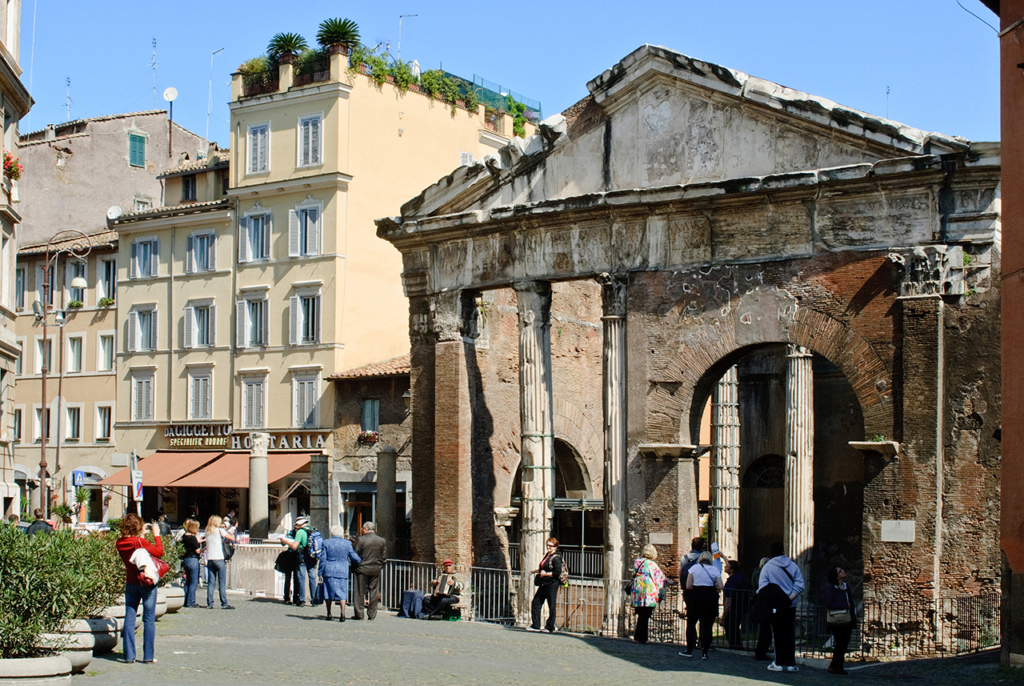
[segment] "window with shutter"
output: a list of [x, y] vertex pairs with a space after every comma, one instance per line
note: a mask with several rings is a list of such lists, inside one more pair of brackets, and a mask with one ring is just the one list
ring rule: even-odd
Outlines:
[[154, 376], [150, 373], [146, 374], [138, 374], [133, 377], [134, 388], [132, 416], [133, 420], [140, 421], [148, 421], [153, 419], [153, 396]]
[[129, 157], [130, 165], [136, 167], [145, 167], [145, 137], [137, 134], [129, 134]]
[[249, 155], [248, 156], [248, 173], [260, 173], [269, 171], [269, 124], [265, 124], [250, 125], [248, 132]]
[[236, 348], [243, 348], [248, 347], [249, 335], [249, 327], [248, 316], [249, 310], [247, 301], [236, 301]]
[[70, 440], [79, 440], [81, 428], [81, 409], [78, 407], [67, 407], [67, 433], [66, 438]]
[[187, 236], [186, 257], [186, 262], [185, 269], [186, 273], [194, 273], [197, 269], [195, 261], [195, 236]]
[[99, 366], [99, 371], [112, 371], [114, 368], [114, 336], [110, 335], [101, 335], [99, 338], [100, 347]]
[[183, 347], [187, 349], [192, 348], [196, 345], [195, 340], [196, 327], [195, 316], [195, 309], [190, 306], [184, 307], [183, 324], [184, 328]]
[[138, 348], [138, 333], [139, 327], [138, 316], [138, 312], [132, 309], [128, 314], [128, 326], [126, 346], [127, 352], [135, 352]]
[[474, 157], [471, 153], [465, 152], [460, 152], [460, 166], [468, 166], [472, 165], [474, 161]]
[[361, 431], [367, 432], [371, 430], [375, 432], [379, 430], [379, 399], [365, 399], [362, 401], [361, 424]]
[[246, 217], [242, 217], [239, 222], [238, 244], [239, 250], [238, 259], [240, 263], [248, 262], [251, 258], [250, 237], [250, 218]]
[[317, 165], [321, 163], [321, 117], [319, 115], [300, 118], [299, 129], [299, 166]]
[[70, 337], [68, 340], [68, 358], [65, 370], [69, 373], [77, 373], [82, 371], [83, 337]]
[[244, 409], [243, 424], [244, 428], [263, 428], [264, 424], [264, 380], [261, 378], [253, 378], [245, 381], [243, 386], [244, 400]]

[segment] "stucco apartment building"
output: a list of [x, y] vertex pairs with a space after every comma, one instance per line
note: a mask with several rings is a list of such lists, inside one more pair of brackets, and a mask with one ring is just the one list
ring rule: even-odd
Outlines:
[[[14, 304], [14, 272], [16, 241], [21, 229], [21, 207], [14, 207], [18, 202], [18, 182], [4, 173], [0, 179], [0, 504], [5, 515], [19, 511], [21, 493], [14, 479], [14, 455], [12, 437], [14, 417], [13, 413], [15, 372], [19, 350], [16, 342]], [[18, 155], [17, 123], [32, 107], [32, 100], [20, 77], [22, 70], [19, 64], [21, 5], [20, 0], [10, 0], [0, 5], [0, 124], [4, 151], [16, 159]]]
[[[74, 503], [74, 471], [82, 471], [81, 482], [89, 492], [85, 520], [98, 521], [123, 512], [123, 494], [99, 488], [98, 482], [126, 465], [128, 449], [118, 446], [113, 434], [118, 307], [118, 236], [106, 228], [106, 216], [163, 205], [164, 183], [157, 177], [168, 168], [177, 168], [183, 155], [193, 159], [208, 155], [206, 140], [169, 121], [165, 109], [88, 118], [45, 127], [20, 137], [20, 153], [25, 172], [19, 183], [24, 230], [19, 233], [13, 309], [16, 314], [16, 336], [22, 350], [17, 365], [18, 386], [13, 410], [14, 478], [22, 494], [29, 493], [32, 507], [38, 506], [42, 429], [48, 415], [47, 458], [52, 501]], [[45, 302], [50, 309], [46, 336], [32, 305]], [[41, 368], [44, 356], [49, 355], [46, 408], [42, 407]], [[43, 297], [43, 271], [49, 242], [51, 259], [49, 296]], [[89, 287], [77, 290], [69, 286], [75, 276], [85, 277]]]
[[[230, 152], [225, 163], [226, 183], [204, 181], [213, 171], [184, 168], [165, 175], [165, 207], [126, 214], [108, 223], [120, 235], [119, 274], [120, 309], [115, 436], [119, 449], [135, 449], [143, 459], [146, 486], [156, 487], [143, 506], [204, 517], [236, 506], [247, 525], [249, 432], [270, 432], [270, 528], [301, 511], [311, 512], [319, 528], [342, 520], [356, 526], [355, 506], [372, 497], [377, 444], [359, 440], [360, 429], [375, 430], [381, 421], [380, 397], [360, 398], [360, 424], [336, 429], [337, 392], [328, 377], [408, 352], [399, 252], [376, 237], [374, 218], [397, 213], [402, 202], [467, 160], [487, 156], [510, 140], [485, 122], [483, 106], [472, 112], [385, 84], [378, 86], [349, 66], [345, 54], [332, 54], [329, 70], [297, 84], [291, 64], [281, 64], [276, 85], [248, 92], [239, 73], [233, 76]], [[407, 412], [385, 423], [380, 442], [402, 446], [397, 434]]]

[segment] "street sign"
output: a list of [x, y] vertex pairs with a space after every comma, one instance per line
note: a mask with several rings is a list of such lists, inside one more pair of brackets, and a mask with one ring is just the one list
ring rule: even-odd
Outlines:
[[81, 487], [85, 485], [85, 472], [80, 470], [73, 470], [73, 485], [76, 487]]
[[133, 498], [135, 501], [140, 502], [143, 500], [143, 474], [142, 470], [135, 469], [131, 470], [131, 475]]

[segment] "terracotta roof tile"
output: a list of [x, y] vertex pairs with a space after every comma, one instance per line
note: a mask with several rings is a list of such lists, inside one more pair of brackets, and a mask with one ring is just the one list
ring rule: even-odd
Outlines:
[[[94, 249], [113, 247], [117, 245], [118, 235], [117, 231], [106, 231], [88, 235]], [[45, 254], [47, 243], [38, 244], [18, 247], [18, 255], [26, 255]], [[62, 250], [83, 242], [81, 237], [76, 234], [75, 237], [54, 243], [51, 247], [54, 250]]]
[[374, 377], [400, 376], [409, 374], [411, 370], [411, 363], [409, 353], [383, 361], [373, 363], [357, 368], [341, 372], [328, 378], [336, 380], [343, 380]]

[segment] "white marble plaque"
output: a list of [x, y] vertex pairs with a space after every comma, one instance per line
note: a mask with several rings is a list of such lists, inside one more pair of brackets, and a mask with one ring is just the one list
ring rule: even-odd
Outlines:
[[881, 540], [884, 542], [899, 542], [912, 543], [915, 541], [916, 529], [916, 520], [883, 520], [881, 523]]
[[649, 533], [649, 543], [656, 545], [673, 545], [674, 537], [671, 532], [662, 532], [660, 533]]

